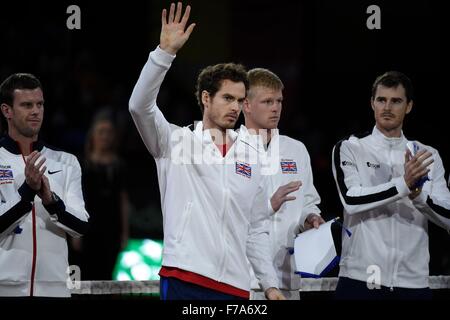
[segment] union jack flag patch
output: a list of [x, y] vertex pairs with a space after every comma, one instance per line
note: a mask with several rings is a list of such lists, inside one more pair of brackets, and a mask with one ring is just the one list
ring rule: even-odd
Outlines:
[[251, 167], [249, 164], [237, 161], [236, 162], [236, 173], [241, 175], [247, 178], [251, 178]]
[[13, 175], [12, 170], [4, 169], [0, 169], [0, 180], [9, 180], [13, 179]]
[[292, 160], [283, 160], [279, 163], [281, 164], [281, 169], [283, 174], [297, 174], [297, 169], [296, 162]]

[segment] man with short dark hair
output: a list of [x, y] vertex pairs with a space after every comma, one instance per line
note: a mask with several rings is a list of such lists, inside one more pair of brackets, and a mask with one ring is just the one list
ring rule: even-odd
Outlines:
[[284, 299], [277, 287], [277, 280], [269, 259], [267, 220], [269, 215], [268, 200], [266, 196], [267, 180], [263, 175], [257, 149], [247, 135], [233, 130], [241, 110], [248, 85], [246, 71], [242, 66], [234, 64], [221, 64], [205, 68], [199, 75], [197, 86], [197, 97], [203, 112], [203, 121], [196, 124], [195, 128], [179, 127], [168, 122], [156, 104], [157, 95], [162, 82], [176, 54], [188, 39], [195, 25], [187, 26], [190, 10], [188, 5], [182, 17], [182, 6], [179, 2], [176, 8], [172, 3], [168, 16], [165, 8], [162, 13], [162, 27], [159, 46], [152, 52], [138, 79], [130, 99], [129, 108], [134, 121], [145, 144], [157, 163], [164, 227], [164, 244], [160, 286], [160, 294], [162, 300], [197, 299], [249, 299], [250, 277], [246, 256], [251, 261], [269, 299]]
[[44, 116], [44, 100], [42, 86], [39, 80], [31, 74], [18, 73], [10, 76], [0, 86], [0, 106], [7, 123], [7, 133], [0, 141], [0, 296], [29, 296], [70, 297], [70, 292], [67, 283], [68, 271], [66, 234], [77, 237], [82, 235], [86, 230], [89, 216], [85, 209], [81, 188], [81, 169], [76, 157], [71, 154], [53, 149], [38, 139]]
[[337, 143], [333, 151], [333, 172], [344, 209], [344, 224], [352, 233], [352, 237], [343, 237], [343, 243], [339, 277], [336, 293], [336, 297], [342, 299], [427, 299], [431, 298], [428, 280], [429, 272], [428, 229], [427, 225], [429, 220], [448, 230], [450, 229], [450, 195], [444, 176], [445, 171], [438, 150], [417, 141], [410, 141], [404, 135], [402, 129], [405, 116], [412, 110], [413, 104], [412, 86], [409, 78], [400, 72], [390, 71], [377, 78], [373, 86], [371, 104], [375, 119], [375, 125], [372, 132], [360, 135], [353, 135]]

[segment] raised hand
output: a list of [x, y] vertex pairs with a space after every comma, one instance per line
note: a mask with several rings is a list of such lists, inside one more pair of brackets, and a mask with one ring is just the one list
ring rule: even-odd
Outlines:
[[298, 190], [302, 184], [301, 181], [291, 181], [291, 182], [285, 185], [279, 187], [276, 192], [272, 195], [270, 202], [271, 202], [272, 209], [276, 212], [280, 209], [284, 202], [289, 201], [295, 200], [297, 198], [294, 196], [289, 196], [289, 194]]
[[37, 161], [41, 155], [38, 151], [34, 151], [26, 158], [25, 171], [25, 178], [26, 182], [29, 186], [31, 188], [36, 191], [40, 190], [42, 182], [42, 177], [46, 169], [44, 163], [47, 159], [43, 158], [38, 162]]
[[173, 3], [171, 4], [168, 18], [167, 20], [167, 10], [163, 8], [162, 15], [162, 26], [160, 38], [160, 48], [170, 54], [174, 55], [182, 48], [185, 43], [189, 38], [195, 26], [195, 23], [190, 24], [186, 30], [186, 25], [188, 21], [190, 13], [191, 8], [189, 5], [186, 7], [184, 15], [181, 18], [182, 12], [182, 3], [178, 1], [177, 7], [175, 12], [175, 4]]

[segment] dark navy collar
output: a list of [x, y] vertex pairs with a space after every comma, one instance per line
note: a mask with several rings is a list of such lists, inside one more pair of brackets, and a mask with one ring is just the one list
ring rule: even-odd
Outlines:
[[[4, 135], [4, 136], [0, 138], [0, 147], [2, 147], [9, 151], [11, 153], [19, 155], [22, 154], [18, 142], [14, 140], [7, 134]], [[33, 142], [31, 146], [31, 151], [36, 151], [34, 150], [40, 151], [43, 149], [44, 145], [43, 141], [38, 140], [34, 142]]]

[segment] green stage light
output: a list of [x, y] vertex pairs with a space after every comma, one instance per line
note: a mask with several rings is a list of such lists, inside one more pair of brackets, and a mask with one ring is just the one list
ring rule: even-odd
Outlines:
[[130, 239], [126, 247], [119, 255], [113, 274], [113, 279], [121, 281], [136, 280], [146, 281], [147, 280], [159, 280], [159, 276], [158, 273], [161, 267], [162, 259], [162, 250], [163, 244], [161, 240], [141, 239]]

